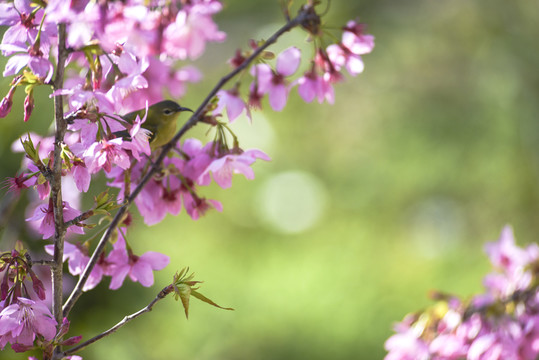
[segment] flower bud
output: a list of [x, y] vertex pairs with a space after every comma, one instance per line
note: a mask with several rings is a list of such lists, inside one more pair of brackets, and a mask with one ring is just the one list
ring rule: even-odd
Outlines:
[[27, 95], [24, 102], [24, 122], [27, 122], [33, 110], [34, 106], [34, 104], [33, 91], [30, 91]]
[[32, 270], [29, 270], [29, 274], [32, 280], [33, 288], [34, 291], [40, 300], [44, 300], [46, 297], [45, 289], [43, 283], [36, 275]]
[[14, 93], [16, 89], [15, 85], [14, 87], [11, 87], [8, 93], [0, 102], [0, 118], [6, 117], [10, 112], [12, 107], [12, 101]]

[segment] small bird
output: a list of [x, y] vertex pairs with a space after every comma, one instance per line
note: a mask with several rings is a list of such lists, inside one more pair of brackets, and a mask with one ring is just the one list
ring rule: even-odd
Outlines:
[[[184, 111], [188, 111], [193, 112], [193, 110], [181, 106], [177, 103], [171, 100], [165, 100], [149, 106], [146, 121], [140, 126], [152, 132], [152, 134], [149, 140], [151, 150], [153, 151], [169, 142], [174, 136], [176, 132], [176, 121], [180, 113]], [[131, 124], [133, 124], [138, 114], [138, 116], [142, 119], [146, 113], [146, 109], [143, 109], [134, 111], [122, 116], [122, 118]], [[127, 138], [129, 137], [129, 133], [126, 131], [120, 131], [113, 133], [117, 136]]]

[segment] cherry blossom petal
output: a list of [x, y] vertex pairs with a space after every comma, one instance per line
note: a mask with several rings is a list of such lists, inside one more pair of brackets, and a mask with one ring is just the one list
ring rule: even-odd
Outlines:
[[277, 111], [281, 111], [285, 106], [287, 101], [288, 91], [284, 84], [277, 84], [279, 85], [274, 85], [269, 93], [269, 103], [273, 110]]
[[295, 47], [290, 47], [282, 52], [277, 58], [276, 71], [280, 74], [284, 76], [289, 76], [295, 73], [299, 66], [301, 59], [301, 53], [299, 49]]

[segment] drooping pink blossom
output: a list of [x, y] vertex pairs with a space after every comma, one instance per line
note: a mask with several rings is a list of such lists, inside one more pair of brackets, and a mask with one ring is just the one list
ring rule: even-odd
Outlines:
[[355, 22], [351, 19], [343, 29], [342, 40], [341, 39], [342, 44], [354, 54], [359, 55], [370, 53], [374, 48], [374, 36], [369, 34], [363, 34], [366, 28], [365, 24]]
[[90, 173], [87, 168], [85, 163], [81, 159], [73, 161], [71, 169], [71, 173], [75, 182], [77, 189], [81, 192], [87, 192], [89, 188], [91, 177]]
[[19, 45], [8, 44], [0, 45], [0, 50], [7, 51], [18, 54], [11, 56], [6, 64], [3, 74], [4, 77], [18, 74], [24, 67], [28, 66], [35, 75], [42, 79], [43, 82], [49, 82], [52, 77], [53, 71], [52, 63], [40, 53], [29, 52], [27, 48]]
[[304, 101], [310, 103], [316, 98], [319, 103], [322, 103], [325, 99], [329, 104], [334, 104], [334, 92], [332, 84], [328, 77], [325, 73], [320, 77], [315, 71], [311, 70], [306, 72], [302, 77], [297, 80], [298, 88], [298, 92]]
[[363, 33], [365, 26], [354, 21], [349, 21], [347, 25], [343, 28], [342, 43], [329, 45], [326, 50], [329, 58], [335, 68], [340, 71], [342, 68], [346, 68], [349, 73], [354, 76], [363, 72], [364, 66], [361, 56], [371, 52], [374, 47], [374, 36]]
[[43, 303], [20, 297], [17, 302], [6, 307], [0, 312], [0, 348], [3, 349], [7, 343], [11, 343], [15, 351], [25, 351], [33, 347], [36, 337], [41, 337], [48, 342], [55, 336], [57, 322], [52, 316], [49, 310]]
[[120, 235], [113, 249], [108, 255], [107, 260], [110, 265], [106, 274], [111, 276], [111, 282], [109, 288], [113, 290], [118, 289], [122, 284], [128, 274], [132, 281], [138, 282], [145, 287], [153, 286], [154, 280], [153, 271], [161, 270], [167, 266], [170, 260], [168, 256], [155, 252], [147, 252], [140, 256], [134, 255], [131, 251], [126, 249], [125, 241]]
[[221, 113], [226, 106], [226, 113], [230, 123], [234, 122], [234, 121], [241, 113], [245, 111], [247, 117], [251, 120], [251, 114], [247, 104], [245, 102], [239, 95], [238, 89], [233, 89], [229, 90], [220, 90], [217, 94], [219, 100], [216, 109], [213, 111], [216, 113]]
[[[43, 235], [43, 239], [47, 239], [51, 237], [55, 234], [54, 217], [52, 200], [45, 204], [41, 205], [36, 208], [32, 217], [26, 219], [26, 221], [34, 221], [39, 223], [38, 229], [39, 233]], [[65, 201], [63, 203], [63, 209], [64, 221], [69, 221], [80, 215], [80, 211], [73, 208]], [[84, 234], [83, 228], [72, 224], [68, 229], [69, 232], [80, 234]]]
[[198, 197], [194, 197], [190, 192], [183, 192], [182, 195], [183, 202], [186, 209], [186, 211], [193, 220], [197, 220], [206, 213], [209, 209], [215, 209], [221, 213], [223, 209], [221, 202], [211, 199], [207, 199]]
[[[78, 245], [72, 244], [66, 241], [64, 244], [63, 262], [68, 261], [68, 269], [70, 273], [75, 276], [77, 275], [81, 275], [86, 267], [90, 259], [82, 245], [76, 244]], [[92, 289], [100, 283], [106, 271], [107, 264], [104, 258], [100, 257], [98, 261], [92, 270], [83, 288], [83, 291], [87, 291]], [[45, 250], [48, 254], [53, 255], [54, 253], [54, 245], [46, 245]]]
[[342, 68], [346, 68], [349, 73], [354, 76], [363, 72], [364, 70], [364, 64], [360, 56], [352, 53], [348, 51], [349, 50], [342, 45], [336, 44], [331, 44], [326, 50], [329, 58], [338, 71]]
[[286, 77], [293, 75], [299, 66], [301, 58], [301, 52], [295, 47], [290, 47], [282, 52], [277, 58], [275, 72], [268, 64], [259, 64], [251, 68], [251, 75], [254, 75], [258, 91], [262, 94], [268, 93], [270, 106], [276, 111], [281, 111], [286, 104], [289, 90]]
[[[268, 161], [270, 160], [269, 156], [260, 150], [251, 149], [239, 154], [229, 154], [213, 160], [208, 166], [202, 176], [212, 174], [213, 178], [218, 185], [223, 188], [229, 188], [232, 183], [232, 177], [234, 173], [240, 173], [250, 180], [254, 179], [254, 172], [251, 166], [256, 160], [258, 158]], [[209, 181], [205, 181], [206, 185]]]

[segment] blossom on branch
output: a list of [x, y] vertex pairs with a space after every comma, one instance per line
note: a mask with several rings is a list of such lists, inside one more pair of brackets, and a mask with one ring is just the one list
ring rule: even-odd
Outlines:
[[281, 111], [286, 104], [288, 96], [289, 89], [286, 78], [294, 74], [297, 70], [299, 66], [301, 58], [301, 52], [295, 47], [290, 47], [282, 52], [277, 58], [275, 72], [268, 64], [261, 64], [254, 66], [251, 70], [251, 75], [254, 75], [258, 90], [262, 94], [268, 93], [270, 106], [276, 111]]
[[[43, 239], [47, 239], [51, 237], [55, 234], [54, 211], [52, 202], [52, 198], [47, 204], [40, 205], [35, 210], [33, 215], [25, 220], [38, 223], [38, 232], [43, 235]], [[80, 215], [80, 211], [73, 208], [65, 201], [63, 203], [63, 209], [64, 221], [70, 221]], [[83, 228], [77, 225], [73, 225], [68, 228], [68, 232], [80, 234], [84, 234]]]
[[107, 259], [110, 265], [107, 271], [107, 275], [111, 276], [111, 282], [109, 288], [115, 290], [121, 286], [128, 275], [132, 281], [137, 282], [146, 287], [153, 286], [154, 280], [153, 271], [161, 270], [167, 266], [169, 262], [169, 257], [163, 254], [150, 251], [138, 256], [132, 253], [131, 249], [127, 249], [124, 237], [120, 235]]
[[363, 55], [371, 52], [374, 47], [374, 36], [363, 34], [364, 28], [364, 24], [359, 24], [354, 21], [350, 21], [343, 29], [344, 30], [341, 43], [328, 46], [327, 51], [329, 58], [338, 71], [344, 66], [352, 76], [362, 73], [364, 69], [364, 65], [360, 55]]
[[207, 41], [221, 42], [226, 39], [226, 34], [218, 29], [211, 16], [222, 10], [222, 5], [219, 1], [211, 0], [194, 0], [183, 6], [176, 16], [175, 21], [169, 25], [164, 32], [164, 48], [166, 53], [174, 58], [184, 59], [188, 58], [195, 59], [202, 55], [205, 49], [205, 45]]
[[52, 316], [49, 310], [43, 303], [20, 297], [17, 302], [6, 307], [0, 312], [0, 348], [3, 349], [7, 343], [11, 343], [12, 348], [18, 352], [26, 351], [34, 346], [34, 342], [37, 338], [42, 341], [50, 341], [56, 333], [56, 327], [57, 323]]
[[[27, 138], [15, 146], [25, 153], [22, 173], [6, 183], [14, 193], [34, 187], [40, 199], [49, 201], [36, 207], [26, 220], [46, 239], [53, 238], [54, 244], [45, 245], [45, 251], [53, 257], [34, 263], [50, 266], [53, 282], [53, 317], [46, 307], [27, 296], [24, 278], [30, 275], [36, 298], [45, 299], [44, 286], [32, 270], [32, 260], [26, 252], [3, 253], [1, 267], [5, 274], [0, 285], [0, 348], [9, 343], [15, 351], [24, 351], [35, 345], [42, 348], [44, 358], [77, 358], [73, 354], [94, 340], [66, 350], [64, 346], [75, 345], [81, 337], [64, 338], [69, 328], [67, 316], [81, 293], [95, 287], [105, 276], [111, 276], [110, 289], [120, 289], [126, 277], [146, 287], [154, 284], [154, 272], [168, 266], [169, 256], [151, 251], [137, 256], [124, 237], [133, 220], [126, 207], [134, 202], [147, 225], [157, 224], [168, 214], [177, 215], [183, 210], [195, 221], [211, 209], [222, 211], [222, 204], [201, 194], [201, 188], [214, 182], [223, 189], [231, 187], [233, 174], [241, 174], [248, 179], [256, 177], [252, 166], [258, 159], [271, 160], [262, 150], [240, 148], [240, 140], [220, 117], [225, 110], [231, 123], [244, 111], [250, 119], [250, 106], [258, 109], [266, 93], [273, 109], [280, 112], [286, 104], [291, 87], [296, 85], [304, 101], [334, 102], [333, 84], [343, 80], [341, 69], [345, 67], [353, 74], [360, 72], [361, 55], [372, 51], [373, 36], [363, 34], [363, 25], [348, 22], [341, 43], [335, 48], [321, 49], [322, 23], [315, 9], [317, 1], [304, 4], [295, 20], [291, 20], [266, 41], [251, 41], [248, 51], [237, 53], [232, 72], [222, 78], [175, 136], [179, 110], [190, 110], [177, 105], [177, 99], [186, 93], [186, 84], [199, 81], [203, 74], [190, 64], [178, 64], [177, 60], [194, 60], [202, 55], [208, 43], [225, 41], [226, 34], [219, 29], [213, 18], [224, 6], [217, 0], [139, 1], [72, 1], [54, 0], [42, 1], [16, 0], [0, 6], [0, 24], [9, 26], [0, 45], [3, 55], [8, 57], [4, 76], [15, 75], [8, 93], [0, 102], [0, 118], [11, 111], [14, 92], [18, 86], [25, 86], [24, 122], [36, 111], [33, 94], [34, 88], [43, 85], [54, 87], [50, 97], [55, 104], [55, 132], [46, 137]], [[296, 81], [292, 77], [300, 66], [301, 54], [298, 48], [291, 47], [278, 54], [274, 68], [267, 63], [274, 55], [265, 49], [293, 27], [301, 27], [316, 38], [311, 69]], [[181, 274], [146, 309], [176, 288], [185, 306], [190, 295], [215, 306], [220, 307], [196, 291], [199, 282]], [[89, 191], [92, 178], [102, 173], [107, 177], [109, 187], [119, 189], [115, 194], [104, 191], [94, 197], [94, 205], [82, 213], [77, 209], [80, 193]], [[204, 145], [196, 139], [177, 140], [196, 123], [215, 129], [215, 137]], [[62, 307], [62, 256], [70, 273], [81, 278]], [[84, 234], [83, 229], [109, 222], [97, 245], [92, 243], [100, 231], [78, 242], [64, 240], [72, 233]], [[237, 81], [232, 89], [224, 90], [223, 85], [234, 77]], [[250, 74], [255, 79], [250, 85], [241, 83]], [[82, 222], [94, 216], [101, 216], [94, 224]], [[149, 127], [153, 134], [142, 126], [163, 123], [167, 126]], [[167, 141], [149, 143], [151, 136]], [[66, 316], [57, 330], [55, 320]], [[242, 97], [248, 85], [250, 94]]]

